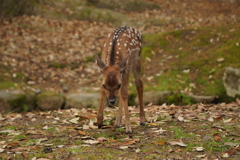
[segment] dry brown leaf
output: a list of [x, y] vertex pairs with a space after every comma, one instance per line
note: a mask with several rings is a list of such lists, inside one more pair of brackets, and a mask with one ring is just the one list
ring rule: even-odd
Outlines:
[[212, 136], [214, 136], [214, 140], [219, 141], [217, 142], [221, 142], [221, 137], [220, 133], [216, 133]]
[[19, 147], [12, 149], [10, 150], [12, 151], [16, 151], [14, 152], [20, 151], [27, 150], [32, 147], [27, 146], [25, 147]]
[[183, 147], [188, 146], [181, 141], [183, 140], [171, 140], [173, 141], [168, 141], [168, 143], [172, 145], [176, 145], [183, 146]]
[[22, 152], [23, 157], [28, 158], [28, 154], [26, 152]]
[[79, 130], [78, 129], [78, 133], [81, 135], [86, 135], [86, 132]]
[[89, 114], [91, 115], [86, 115], [84, 116], [88, 119], [92, 119], [96, 118], [96, 115], [94, 114]]
[[108, 138], [108, 143], [113, 143], [117, 142], [117, 140], [109, 139]]
[[159, 145], [165, 145], [165, 142], [160, 140], [161, 141], [156, 142], [152, 142]]

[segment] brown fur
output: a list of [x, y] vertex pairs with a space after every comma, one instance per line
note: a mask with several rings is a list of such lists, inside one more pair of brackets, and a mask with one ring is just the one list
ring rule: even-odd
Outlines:
[[108, 101], [111, 105], [115, 104], [116, 98], [119, 92], [119, 107], [115, 125], [117, 127], [121, 126], [122, 114], [122, 108], [124, 108], [125, 114], [125, 124], [127, 133], [131, 133], [132, 131], [130, 123], [130, 118], [128, 108], [128, 85], [130, 72], [132, 71], [134, 75], [135, 79], [135, 83], [138, 93], [139, 102], [140, 108], [140, 124], [145, 124], [145, 116], [143, 102], [143, 83], [141, 77], [141, 61], [140, 57], [141, 51], [141, 38], [139, 32], [135, 29], [131, 27], [119, 27], [113, 32], [109, 34], [104, 45], [102, 56], [102, 60], [98, 57], [96, 57], [97, 63], [102, 73], [103, 78], [101, 86], [101, 94], [100, 105], [99, 107], [97, 121], [99, 128], [103, 125], [103, 111], [105, 98], [108, 97]]

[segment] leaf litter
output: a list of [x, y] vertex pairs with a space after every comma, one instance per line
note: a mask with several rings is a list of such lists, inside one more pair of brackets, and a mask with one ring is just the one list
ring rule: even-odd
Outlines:
[[[130, 158], [132, 157], [145, 158], [158, 153], [162, 153], [162, 159], [167, 153], [172, 157], [176, 152], [179, 157], [184, 157], [187, 153], [189, 157], [210, 158], [219, 156], [223, 158], [230, 157], [234, 158], [240, 155], [239, 153], [240, 137], [236, 134], [239, 133], [240, 119], [239, 113], [234, 111], [239, 109], [240, 105], [236, 101], [229, 104], [195, 104], [190, 106], [162, 105], [151, 105], [145, 107], [146, 115], [148, 123], [144, 126], [139, 126], [139, 116], [135, 114], [131, 117], [133, 129], [132, 135], [125, 134], [124, 125], [124, 117], [122, 128], [114, 129], [114, 124], [110, 123], [103, 129], [98, 129], [96, 125], [97, 116], [95, 109], [73, 109], [44, 112], [13, 113], [1, 115], [0, 142], [0, 152], [7, 158], [13, 157], [17, 152], [19, 157], [35, 158], [35, 154], [39, 154], [38, 158], [46, 158], [46, 154], [56, 158], [62, 157], [63, 151], [71, 151], [70, 157], [74, 159], [79, 155], [75, 153], [81, 153], [82, 157], [87, 152], [94, 152], [99, 153], [99, 157], [106, 156], [105, 149], [113, 149], [112, 155], [119, 155], [123, 152], [128, 152], [124, 156]], [[105, 117], [110, 121], [114, 121], [116, 112], [116, 108], [107, 108]], [[46, 147], [50, 147], [52, 151], [49, 153], [44, 153], [44, 156], [40, 155]], [[132, 113], [138, 112], [138, 107], [132, 106], [128, 106]], [[200, 156], [198, 152], [204, 152]], [[210, 122], [208, 118], [212, 118]], [[205, 118], [202, 118], [203, 114]]]

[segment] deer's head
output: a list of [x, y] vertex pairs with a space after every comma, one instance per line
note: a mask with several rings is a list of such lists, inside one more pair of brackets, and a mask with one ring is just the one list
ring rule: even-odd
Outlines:
[[118, 93], [122, 85], [122, 73], [123, 73], [126, 66], [127, 60], [129, 58], [125, 58], [118, 64], [110, 65], [106, 66], [102, 60], [97, 56], [96, 57], [97, 65], [98, 65], [101, 71], [102, 75], [102, 89], [104, 89], [106, 94], [108, 98], [108, 101], [110, 105], [114, 105], [116, 101]]

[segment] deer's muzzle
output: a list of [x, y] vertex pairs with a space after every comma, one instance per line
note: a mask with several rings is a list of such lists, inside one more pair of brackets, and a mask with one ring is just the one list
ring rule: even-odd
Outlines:
[[116, 97], [114, 96], [110, 96], [108, 99], [110, 104], [113, 105], [114, 105], [116, 101]]

